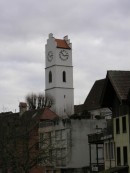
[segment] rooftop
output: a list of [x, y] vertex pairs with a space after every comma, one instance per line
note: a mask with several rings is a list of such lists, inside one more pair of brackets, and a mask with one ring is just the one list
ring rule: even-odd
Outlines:
[[57, 44], [57, 48], [71, 49], [65, 40], [59, 39], [55, 39], [55, 40]]
[[129, 92], [130, 86], [130, 71], [108, 71], [107, 75], [110, 81], [113, 86], [113, 87], [116, 92], [116, 93], [120, 100], [126, 100]]
[[102, 80], [97, 80], [94, 84], [89, 93], [84, 103], [84, 108], [88, 110], [91, 110], [98, 109], [102, 106], [100, 106], [100, 101], [104, 85], [105, 81], [105, 79], [100, 79]]

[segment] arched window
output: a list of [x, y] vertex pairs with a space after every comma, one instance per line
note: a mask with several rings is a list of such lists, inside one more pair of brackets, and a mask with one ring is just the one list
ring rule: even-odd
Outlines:
[[53, 72], [49, 71], [49, 83], [53, 82], [52, 81], [52, 73]]
[[63, 71], [63, 77], [62, 75], [63, 79], [63, 82], [66, 82], [66, 73], [67, 72]]

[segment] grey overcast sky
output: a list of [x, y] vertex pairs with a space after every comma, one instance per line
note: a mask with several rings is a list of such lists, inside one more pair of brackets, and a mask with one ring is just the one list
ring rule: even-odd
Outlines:
[[0, 0], [0, 111], [18, 111], [18, 106], [20, 101], [24, 101], [26, 95], [31, 92], [44, 92], [45, 78], [44, 65], [45, 53], [45, 45], [49, 33], [53, 33], [55, 38], [63, 38], [66, 34], [70, 39], [73, 46], [74, 83], [75, 93], [75, 104], [79, 104], [83, 103], [95, 81], [100, 79], [105, 78], [107, 70], [130, 70], [130, 0], [61, 0]]

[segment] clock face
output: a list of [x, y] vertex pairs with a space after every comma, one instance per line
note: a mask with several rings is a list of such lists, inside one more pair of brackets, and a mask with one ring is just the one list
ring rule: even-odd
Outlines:
[[59, 57], [60, 59], [65, 61], [66, 60], [69, 58], [69, 55], [67, 51], [65, 50], [61, 50], [59, 53]]
[[53, 58], [53, 52], [51, 51], [49, 51], [47, 55], [48, 62], [49, 60], [51, 62]]

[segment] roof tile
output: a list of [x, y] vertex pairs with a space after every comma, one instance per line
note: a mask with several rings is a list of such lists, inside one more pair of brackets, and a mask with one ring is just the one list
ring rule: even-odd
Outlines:
[[55, 40], [57, 44], [57, 48], [59, 48], [70, 49], [70, 48], [66, 41], [61, 39], [55, 39]]
[[108, 71], [108, 77], [110, 80], [118, 96], [121, 100], [126, 100], [127, 98], [130, 87], [130, 71]]
[[105, 81], [105, 79], [100, 79], [102, 80], [97, 80], [94, 84], [89, 93], [84, 103], [84, 109], [89, 110], [97, 109], [101, 107], [100, 102], [101, 96]]

